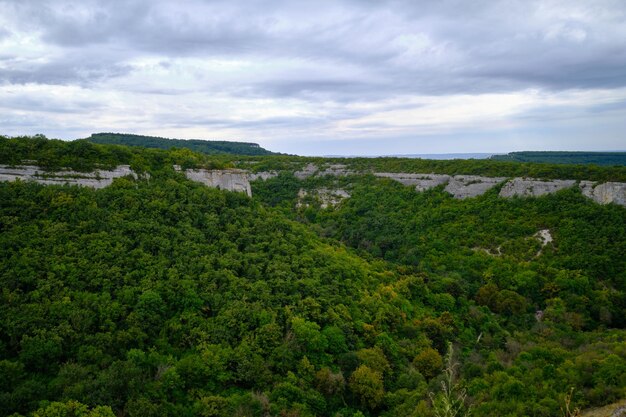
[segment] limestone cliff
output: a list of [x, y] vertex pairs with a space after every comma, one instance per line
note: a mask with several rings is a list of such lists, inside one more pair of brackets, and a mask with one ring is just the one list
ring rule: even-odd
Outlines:
[[[115, 178], [130, 176], [137, 179], [138, 175], [127, 165], [121, 165], [112, 170], [97, 170], [86, 173], [63, 169], [55, 171], [47, 171], [35, 165], [12, 166], [0, 165], [0, 181], [33, 181], [43, 184], [64, 184], [84, 186], [99, 189], [110, 185]], [[471, 175], [456, 175], [413, 173], [389, 173], [382, 172], [373, 174], [380, 178], [388, 178], [413, 187], [419, 192], [445, 184], [445, 191], [458, 199], [470, 198], [482, 195], [490, 189], [506, 180], [501, 177], [487, 177]], [[245, 192], [248, 196], [252, 195], [250, 181], [258, 179], [266, 180], [279, 175], [276, 171], [253, 173], [239, 169], [212, 170], [198, 169], [184, 170], [187, 178], [201, 183], [207, 186], [230, 191]], [[500, 197], [510, 198], [515, 196], [524, 197], [537, 197], [575, 186], [576, 180], [544, 180], [528, 178], [514, 178], [504, 183], [499, 193]], [[614, 203], [626, 207], [626, 183], [611, 182], [601, 183], [589, 181], [580, 181], [579, 186], [583, 195], [600, 204]], [[328, 175], [339, 176], [356, 174], [343, 164], [327, 165], [320, 170], [315, 164], [309, 164], [303, 169], [294, 173], [300, 180], [312, 176], [323, 176]], [[350, 195], [343, 190], [331, 190], [321, 189], [315, 196], [325, 206], [333, 206]], [[179, 166], [173, 167], [178, 171], [183, 171]]]
[[[392, 179], [408, 186], [415, 186], [416, 191], [420, 192], [447, 183], [445, 190], [455, 198], [461, 199], [475, 197], [483, 194], [492, 188], [506, 180], [502, 177], [487, 177], [471, 175], [461, 175], [451, 176], [440, 174], [402, 173], [374, 173], [376, 177]], [[544, 180], [529, 178], [513, 178], [505, 183], [502, 187], [499, 194], [500, 197], [509, 198], [516, 196], [523, 197], [537, 197], [553, 193], [576, 185], [576, 180]], [[613, 203], [626, 206], [626, 183], [608, 182], [599, 184], [591, 181], [580, 181], [580, 187], [583, 194], [600, 204]]]
[[454, 198], [461, 199], [478, 196], [483, 194], [491, 188], [504, 181], [506, 178], [496, 177], [485, 177], [470, 175], [463, 175], [451, 176], [443, 174], [435, 174], [415, 173], [411, 174], [403, 173], [374, 173], [375, 176], [383, 178], [389, 178], [399, 182], [405, 185], [415, 186], [416, 191], [420, 192], [446, 183], [445, 191], [451, 194]]
[[536, 197], [556, 192], [563, 189], [573, 187], [577, 182], [573, 180], [555, 180], [547, 181], [529, 178], [515, 178], [506, 183], [502, 188], [499, 195], [502, 197], [511, 197], [515, 196], [528, 197]]
[[454, 198], [461, 199], [475, 197], [483, 194], [505, 180], [505, 178], [499, 177], [487, 177], [468, 175], [458, 175], [451, 178], [446, 186], [445, 191], [451, 194]]
[[[252, 196], [248, 172], [244, 170], [236, 169], [217, 170], [195, 169], [183, 170], [187, 178], [193, 181], [199, 182], [207, 186], [224, 190], [239, 192], [245, 192], [248, 196]], [[180, 166], [175, 166], [176, 171], [181, 171]]]
[[50, 185], [62, 185], [66, 184], [84, 186], [99, 189], [111, 185], [114, 179], [127, 176], [138, 177], [130, 168], [128, 165], [121, 165], [112, 170], [96, 170], [88, 173], [72, 171], [67, 169], [55, 171], [46, 171], [39, 167], [31, 165], [17, 166], [13, 167], [4, 165], [0, 165], [0, 181], [13, 181], [17, 180], [28, 181], [33, 181], [41, 184]]
[[405, 185], [415, 186], [416, 191], [423, 191], [447, 183], [450, 179], [450, 175], [411, 173], [374, 173], [375, 176], [382, 178], [388, 178], [399, 182]]
[[318, 168], [315, 164], [309, 163], [302, 169], [293, 173], [295, 177], [302, 180], [307, 178], [311, 176], [344, 176], [353, 174], [356, 172], [349, 170], [345, 164], [334, 164], [326, 165], [322, 166], [323, 169]]
[[319, 202], [321, 208], [325, 208], [337, 206], [343, 200], [350, 197], [350, 193], [343, 189], [336, 189], [321, 188], [310, 191], [300, 189], [298, 193], [298, 200], [296, 204], [297, 207], [308, 207], [309, 205], [307, 201], [309, 198], [313, 198]]
[[589, 181], [581, 181], [580, 186], [581, 190], [584, 195], [600, 204], [615, 203], [626, 207], [626, 183], [609, 182], [601, 184], [599, 184]]

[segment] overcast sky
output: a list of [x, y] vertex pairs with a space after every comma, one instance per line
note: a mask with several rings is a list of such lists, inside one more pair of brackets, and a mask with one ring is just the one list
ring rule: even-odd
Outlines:
[[357, 155], [471, 152], [505, 152], [515, 150], [626, 150], [626, 0], [394, 0], [243, 1], [161, 0], [0, 0], [0, 134], [10, 135], [42, 133], [52, 138], [75, 139], [97, 132], [126, 132], [170, 137], [254, 141], [271, 150], [310, 155], [339, 154]]

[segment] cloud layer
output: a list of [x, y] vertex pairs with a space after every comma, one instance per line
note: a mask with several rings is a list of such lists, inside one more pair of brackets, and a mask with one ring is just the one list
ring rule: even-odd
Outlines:
[[255, 140], [274, 150], [313, 154], [357, 154], [498, 151], [521, 149], [626, 149], [626, 121], [626, 5], [620, 0], [548, 0], [410, 1], [323, 0], [319, 2], [186, 0], [176, 2], [135, 0], [83, 1], [0, 0], [0, 126], [4, 134], [39, 133], [65, 138], [81, 137], [97, 131], [122, 131], [190, 138]]

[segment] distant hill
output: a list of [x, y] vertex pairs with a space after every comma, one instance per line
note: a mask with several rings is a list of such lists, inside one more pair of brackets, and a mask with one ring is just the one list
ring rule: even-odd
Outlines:
[[501, 161], [528, 162], [563, 164], [591, 164], [607, 166], [622, 166], [626, 165], [626, 152], [578, 152], [556, 151], [549, 152], [547, 151], [524, 151], [522, 152], [513, 152], [503, 155], [493, 155], [489, 159]]
[[209, 154], [227, 154], [250, 155], [272, 155], [277, 154], [260, 147], [257, 143], [225, 141], [194, 140], [171, 139], [159, 137], [147, 136], [130, 134], [110, 133], [97, 133], [91, 135], [87, 140], [93, 143], [102, 144], [112, 144], [132, 146], [140, 146], [149, 148], [170, 149], [175, 147], [180, 148], [187, 148], [200, 153]]

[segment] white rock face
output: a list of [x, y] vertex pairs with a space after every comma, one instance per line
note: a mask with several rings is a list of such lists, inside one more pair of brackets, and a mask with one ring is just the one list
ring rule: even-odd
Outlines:
[[311, 176], [328, 176], [326, 175], [335, 176], [344, 176], [354, 174], [354, 171], [348, 170], [346, 164], [333, 164], [320, 168], [311, 162], [310, 164], [306, 165], [302, 170], [294, 172], [295, 177], [301, 180], [305, 179]]
[[537, 257], [541, 255], [543, 251], [543, 248], [548, 244], [553, 242], [553, 238], [549, 229], [543, 229], [534, 234], [533, 237], [537, 239], [541, 244], [541, 247], [535, 255]]
[[128, 176], [132, 176], [136, 179], [138, 178], [137, 174], [132, 171], [128, 165], [123, 165], [119, 166], [113, 170], [98, 170], [87, 173], [68, 170], [54, 171], [55, 172], [46, 171], [39, 167], [32, 165], [11, 167], [4, 165], [0, 165], [0, 181], [14, 181], [18, 179], [25, 181], [33, 181], [41, 184], [50, 185], [62, 185], [66, 184], [84, 186], [99, 189], [112, 185], [113, 179]]
[[549, 229], [543, 229], [539, 231], [533, 236], [535, 237], [539, 240], [542, 246], [542, 247], [553, 241], [553, 238]]
[[544, 181], [536, 179], [522, 178], [515, 178], [506, 183], [501, 190], [499, 194], [500, 196], [509, 198], [514, 196], [529, 197], [536, 197], [556, 192], [563, 189], [573, 187], [577, 181], [571, 180], [560, 180]]
[[294, 176], [299, 179], [302, 180], [307, 178], [315, 174], [318, 170], [317, 166], [315, 164], [309, 163], [309, 164], [302, 169], [302, 170], [294, 172]]
[[499, 177], [487, 177], [467, 175], [458, 175], [451, 178], [446, 186], [445, 191], [451, 194], [454, 198], [461, 199], [475, 197], [483, 194], [505, 180], [505, 178]]
[[332, 164], [328, 166], [322, 171], [318, 171], [317, 175], [322, 176], [330, 175], [333, 176], [344, 176], [354, 174], [354, 171], [348, 170], [346, 164]]
[[596, 183], [589, 181], [581, 181], [580, 186], [582, 193], [589, 198], [600, 204], [606, 204], [613, 203], [626, 206], [626, 183], [609, 182], [597, 185]]
[[[252, 196], [251, 188], [247, 171], [236, 169], [217, 170], [195, 169], [184, 170], [184, 172], [187, 178], [193, 181], [199, 182], [209, 187], [238, 192], [245, 192], [248, 196]], [[174, 166], [177, 171], [181, 170], [179, 166]]]
[[345, 199], [350, 197], [350, 193], [343, 189], [333, 189], [322, 188], [314, 190], [310, 193], [306, 190], [300, 189], [298, 193], [298, 201], [296, 205], [298, 207], [309, 206], [303, 200], [310, 195], [319, 200], [321, 208], [333, 207], [337, 205]]
[[415, 185], [416, 191], [420, 192], [446, 183], [452, 178], [448, 175], [432, 174], [423, 174], [419, 173], [415, 174], [399, 173], [374, 173], [375, 176], [382, 178], [388, 178], [399, 182], [405, 185]]

